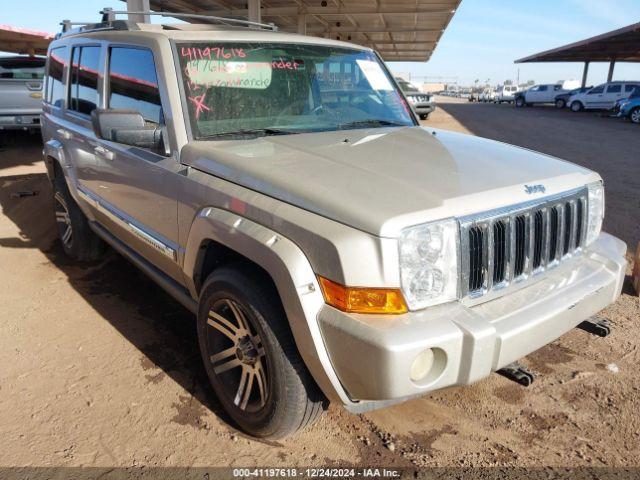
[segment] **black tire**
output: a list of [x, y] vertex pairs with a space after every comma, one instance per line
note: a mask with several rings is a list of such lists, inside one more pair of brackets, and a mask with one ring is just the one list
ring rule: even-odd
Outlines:
[[58, 237], [67, 256], [76, 261], [85, 262], [98, 260], [104, 253], [106, 247], [103, 241], [91, 230], [87, 218], [71, 196], [61, 169], [56, 167], [53, 188], [54, 217], [57, 225]]
[[573, 103], [572, 101], [570, 108], [572, 112], [576, 112], [576, 113], [581, 111], [584, 109], [584, 105], [579, 101], [574, 101]]
[[420, 119], [423, 120], [428, 120], [430, 114], [420, 114]]
[[634, 107], [629, 114], [629, 118], [632, 122], [636, 124], [640, 124], [640, 107]]
[[523, 97], [517, 97], [515, 101], [515, 106], [519, 108], [521, 108], [527, 106], [527, 105]]
[[555, 102], [555, 104], [556, 108], [560, 109], [564, 109], [566, 106], [566, 101], [563, 99], [557, 99]]
[[265, 275], [243, 265], [221, 267], [213, 272], [205, 282], [200, 297], [197, 325], [199, 345], [209, 380], [222, 406], [241, 430], [254, 437], [275, 439], [284, 437], [312, 424], [326, 408], [328, 403], [303, 363], [296, 346], [277, 292]]

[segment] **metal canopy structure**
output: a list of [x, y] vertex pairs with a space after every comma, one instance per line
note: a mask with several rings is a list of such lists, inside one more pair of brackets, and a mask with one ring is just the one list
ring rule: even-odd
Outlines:
[[616, 62], [640, 62], [640, 23], [636, 23], [626, 27], [570, 44], [516, 60], [515, 63], [539, 62], [585, 62], [582, 85], [585, 86], [589, 63], [594, 62], [610, 62], [610, 67], [607, 81], [611, 81]]
[[17, 27], [6, 25], [0, 25], [0, 51], [10, 52], [19, 54], [38, 55], [45, 55], [49, 44], [53, 40], [54, 34], [50, 34], [45, 32], [34, 31]]
[[277, 25], [281, 31], [290, 32], [348, 41], [373, 48], [379, 52], [385, 61], [427, 61], [431, 55], [462, 0], [173, 0], [122, 0], [127, 2], [129, 11], [140, 11], [147, 5], [154, 11], [192, 13], [244, 19]]

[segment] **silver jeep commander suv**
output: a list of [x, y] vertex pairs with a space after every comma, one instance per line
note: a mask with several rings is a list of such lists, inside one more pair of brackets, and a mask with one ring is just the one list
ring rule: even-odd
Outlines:
[[60, 34], [49, 48], [42, 125], [46, 164], [53, 187], [55, 217], [64, 251], [79, 262], [98, 258], [106, 243], [123, 254], [197, 316], [199, 344], [210, 382], [225, 409], [241, 429], [257, 437], [283, 437], [313, 422], [332, 400], [357, 413], [446, 387], [469, 384], [499, 370], [521, 380], [527, 372], [512, 363], [579, 325], [599, 326], [585, 321], [619, 297], [625, 273], [625, 243], [601, 231], [605, 194], [599, 174], [549, 156], [476, 137], [420, 127], [410, 106], [380, 57], [368, 48], [332, 40], [279, 33], [269, 26], [161, 25], [137, 24], [110, 19]]

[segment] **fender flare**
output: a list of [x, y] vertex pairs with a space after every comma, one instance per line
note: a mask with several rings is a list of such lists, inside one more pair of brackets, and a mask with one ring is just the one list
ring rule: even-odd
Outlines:
[[183, 268], [186, 282], [193, 298], [198, 297], [193, 279], [202, 242], [211, 240], [223, 245], [255, 263], [269, 273], [277, 289], [299, 352], [307, 367], [324, 394], [331, 400], [337, 400], [347, 405], [353, 404], [341, 384], [330, 361], [317, 320], [318, 313], [325, 303], [315, 274], [306, 256], [294, 242], [272, 230], [232, 212], [213, 207], [207, 207], [200, 210], [192, 223], [186, 245]]

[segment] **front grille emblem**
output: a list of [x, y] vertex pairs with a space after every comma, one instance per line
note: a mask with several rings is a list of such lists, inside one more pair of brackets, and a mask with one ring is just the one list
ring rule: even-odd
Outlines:
[[545, 193], [546, 192], [546, 188], [544, 185], [540, 184], [535, 184], [537, 185], [525, 185], [525, 192], [528, 194], [541, 193]]

